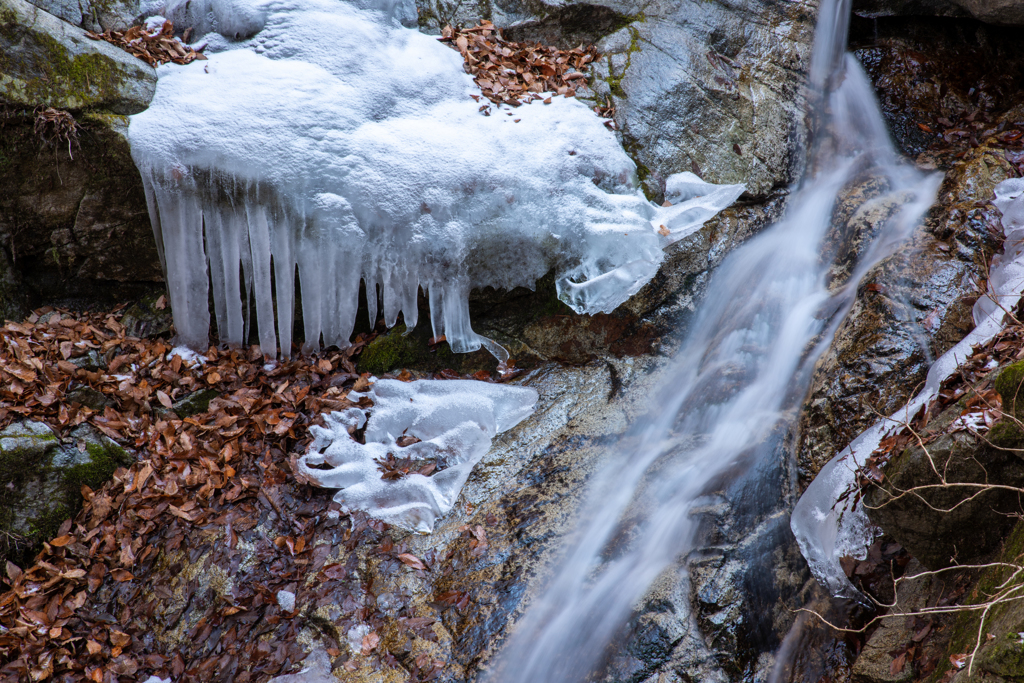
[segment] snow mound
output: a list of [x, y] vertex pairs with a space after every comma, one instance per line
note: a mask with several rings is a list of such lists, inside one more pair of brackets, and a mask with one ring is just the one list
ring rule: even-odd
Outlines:
[[1004, 232], [1003, 253], [993, 257], [990, 271], [989, 294], [978, 299], [973, 311], [976, 328], [956, 345], [935, 361], [929, 370], [924, 389], [903, 408], [866, 430], [823, 467], [798, 501], [791, 516], [791, 527], [814, 577], [835, 596], [860, 600], [864, 598], [848, 579], [839, 563], [844, 555], [863, 559], [877, 532], [853, 496], [840, 500], [845, 492], [856, 486], [856, 471], [877, 448], [882, 439], [894, 430], [898, 430], [937, 395], [943, 381], [954, 373], [972, 351], [972, 346], [986, 343], [1002, 330], [1004, 312], [1013, 310], [1024, 291], [1024, 178], [1005, 180], [996, 187], [993, 203], [1002, 214], [1001, 222]]
[[296, 289], [300, 291], [306, 350], [325, 345], [348, 346], [363, 280], [371, 322], [376, 319], [379, 300], [388, 327], [403, 313], [408, 328], [416, 324], [418, 288], [428, 293], [434, 337], [444, 334], [455, 352], [469, 352], [487, 344], [470, 326], [467, 297], [471, 288], [528, 286], [554, 268], [560, 298], [580, 313], [609, 312], [655, 275], [666, 245], [689, 234], [741, 195], [743, 185], [713, 186], [686, 172], [668, 179], [670, 195], [684, 198], [672, 207], [654, 206], [637, 188], [634, 165], [601, 120], [579, 100], [554, 96], [552, 103], [481, 110], [480, 91], [464, 69], [461, 54], [402, 24], [411, 5], [404, 0], [345, 2], [338, 0], [193, 0], [168, 4], [163, 11], [172, 19], [182, 10], [199, 30], [221, 30], [228, 38], [209, 33], [209, 61], [160, 66], [157, 92], [149, 109], [132, 118], [129, 132], [133, 157], [142, 175], [180, 341], [197, 349], [206, 347], [211, 291], [220, 341], [238, 345], [247, 338], [249, 303], [253, 298], [263, 353], [290, 353]]
[[[384, 522], [422, 533], [431, 533], [436, 519], [451, 510], [474, 465], [485, 455], [495, 435], [514, 426], [531, 413], [539, 395], [533, 389], [468, 380], [421, 380], [407, 383], [395, 380], [377, 380], [366, 394], [348, 393], [353, 401], [365, 395], [374, 403], [369, 416], [356, 407], [324, 416], [327, 427], [311, 426], [314, 441], [299, 462], [300, 473], [319, 486], [342, 489], [333, 498], [348, 509], [359, 509]], [[380, 465], [390, 456], [419, 466], [432, 465], [437, 469], [429, 476], [415, 472], [385, 480]], [[349, 432], [365, 427], [365, 445], [353, 439]], [[400, 437], [419, 441], [403, 447], [397, 444]]]

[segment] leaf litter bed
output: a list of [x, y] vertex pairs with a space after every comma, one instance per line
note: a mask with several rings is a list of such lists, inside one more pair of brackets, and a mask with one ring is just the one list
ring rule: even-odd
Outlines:
[[170, 62], [178, 64], [188, 64], [194, 61], [208, 59], [205, 55], [180, 41], [175, 37], [173, 23], [166, 20], [159, 28], [151, 31], [141, 26], [133, 26], [124, 31], [110, 30], [98, 34], [86, 30], [86, 36], [93, 40], [104, 40], [130, 53], [154, 67]]
[[[392, 668], [411, 681], [434, 680], [446, 663], [432, 656], [429, 644], [438, 640], [433, 626], [445, 610], [465, 611], [471, 603], [470, 591], [450, 586], [451, 558], [457, 553], [479, 558], [489, 547], [484, 526], [462, 527], [462, 539], [442, 557], [413, 555], [388, 533], [388, 525], [359, 512], [343, 514], [328, 491], [296, 481], [291, 469], [309, 442], [310, 415], [362, 405], [346, 399], [349, 390], [366, 390], [370, 378], [356, 374], [353, 359], [375, 335], [360, 335], [349, 349], [269, 364], [257, 350], [209, 350], [202, 362], [183, 360], [165, 340], [127, 337], [118, 313], [77, 314], [41, 309], [23, 324], [8, 322], [0, 331], [0, 429], [22, 418], [43, 421], [61, 437], [85, 422], [138, 454], [132, 467], [117, 469], [111, 481], [95, 491], [83, 487], [84, 509], [65, 523], [27, 569], [8, 562], [2, 580], [10, 588], [0, 595], [0, 681], [142, 681], [153, 675], [180, 681], [263, 681], [296, 668], [307, 655], [298, 638], [301, 630], [314, 628], [336, 668]], [[377, 576], [407, 571], [445, 588], [428, 601], [432, 615], [414, 615], [409, 592], [379, 595], [359, 564], [372, 556]], [[181, 419], [171, 408], [203, 388], [217, 391], [207, 410]], [[409, 469], [401, 461], [380, 463], [383, 477], [398, 478]], [[82, 388], [93, 392], [92, 408], [78, 403]], [[328, 621], [314, 614], [326, 606], [336, 610]], [[460, 377], [451, 370], [434, 375], [439, 379]]]
[[[542, 97], [540, 93], [551, 93], [566, 97], [575, 97], [579, 88], [585, 88], [587, 84], [586, 70], [600, 56], [594, 46], [581, 46], [566, 50], [534, 43], [522, 43], [507, 41], [490, 21], [484, 20], [477, 26], [456, 29], [447, 25], [443, 30], [441, 40], [460, 52], [464, 59], [466, 72], [471, 74], [485, 97], [495, 104], [506, 104], [514, 107], [540, 100], [545, 104], [551, 104], [551, 96]], [[593, 108], [598, 115], [609, 118], [615, 113], [610, 106]], [[492, 110], [486, 103], [479, 108], [483, 114], [489, 116]], [[610, 121], [605, 125], [614, 126]]]

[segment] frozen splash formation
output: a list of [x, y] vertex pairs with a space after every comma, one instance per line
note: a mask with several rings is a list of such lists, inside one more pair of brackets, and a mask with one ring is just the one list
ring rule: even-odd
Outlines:
[[[351, 401], [366, 395], [373, 403], [368, 415], [358, 407], [325, 415], [326, 427], [311, 426], [314, 441], [299, 462], [300, 472], [318, 486], [341, 489], [333, 498], [348, 509], [359, 509], [382, 521], [422, 533], [431, 533], [436, 519], [451, 510], [474, 465], [485, 455], [495, 435], [513, 427], [532, 412], [538, 396], [534, 389], [468, 380], [421, 380], [407, 383], [395, 380], [377, 380], [365, 395], [349, 391]], [[409, 473], [396, 473], [383, 465], [389, 461], [404, 462]], [[350, 434], [365, 427], [363, 444]]]
[[669, 178], [667, 198], [674, 206], [655, 206], [638, 191], [634, 165], [601, 120], [583, 102], [563, 97], [516, 108], [494, 107], [488, 116], [471, 96], [481, 95], [456, 51], [400, 22], [416, 22], [412, 3], [383, 2], [374, 7], [337, 0], [177, 0], [156, 10], [207, 33], [209, 61], [160, 67], [157, 93], [149, 109], [131, 119], [131, 151], [143, 177], [181, 343], [205, 348], [210, 322], [210, 284], [220, 341], [239, 345], [247, 338], [249, 301], [253, 301], [263, 353], [290, 353], [296, 288], [299, 292], [307, 350], [323, 344], [347, 347], [355, 320], [361, 280], [365, 282], [370, 320], [376, 320], [379, 299], [387, 326], [394, 326], [401, 311], [409, 329], [416, 324], [418, 287], [428, 295], [434, 336], [445, 335], [456, 353], [486, 345], [499, 356], [502, 349], [472, 331], [467, 296], [474, 287], [530, 287], [553, 267], [559, 297], [579, 313], [610, 312], [651, 279], [663, 258], [662, 248], [692, 232], [738, 197], [744, 186], [713, 186], [686, 172]]

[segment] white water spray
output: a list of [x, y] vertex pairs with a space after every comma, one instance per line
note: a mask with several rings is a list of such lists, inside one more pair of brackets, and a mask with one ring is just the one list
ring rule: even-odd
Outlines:
[[[779, 456], [768, 436], [789, 424], [805, 392], [816, 359], [827, 346], [855, 296], [856, 284], [867, 269], [894, 250], [908, 235], [933, 200], [940, 179], [899, 164], [869, 82], [856, 61], [844, 52], [850, 0], [830, 0], [822, 5], [811, 68], [812, 112], [818, 123], [817, 138], [809, 155], [807, 176], [795, 187], [785, 218], [732, 253], [714, 275], [701, 308], [655, 403], [660, 408], [635, 426], [613, 459], [594, 480], [576, 542], [544, 591], [528, 606], [490, 676], [505, 683], [567, 683], [584, 680], [599, 668], [610, 644], [657, 577], [674, 568], [696, 546], [700, 508], [719, 501], [720, 480]], [[898, 206], [878, 228], [845, 286], [827, 281], [831, 263], [822, 258], [837, 198], [844, 187], [870, 174], [883, 180], [889, 190], [884, 199]]]

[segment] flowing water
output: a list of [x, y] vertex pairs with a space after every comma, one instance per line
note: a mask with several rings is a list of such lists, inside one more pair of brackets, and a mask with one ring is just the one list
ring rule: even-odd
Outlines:
[[[793, 189], [785, 218], [732, 252], [715, 274], [687, 338], [676, 355], [653, 412], [633, 427], [610, 461], [594, 479], [582, 523], [560, 566], [517, 624], [489, 677], [508, 683], [567, 683], [586, 679], [599, 669], [637, 604], [658, 577], [677, 568], [699, 541], [701, 511], [720, 503], [721, 482], [763, 467], [765, 459], [787, 457], [771, 437], [791, 425], [809, 382], [814, 364], [853, 301], [860, 276], [904, 241], [936, 194], [939, 178], [924, 175], [901, 163], [891, 144], [870, 84], [857, 62], [845, 52], [850, 0], [826, 0], [821, 7], [810, 72], [810, 119], [815, 123], [804, 177]], [[888, 217], [860, 235], [834, 235], [833, 215], [841, 190], [870, 175], [888, 189], [875, 206], [887, 208]], [[822, 254], [841, 253], [836, 240], [859, 244], [857, 262], [843, 282], [834, 279], [835, 264]]]

